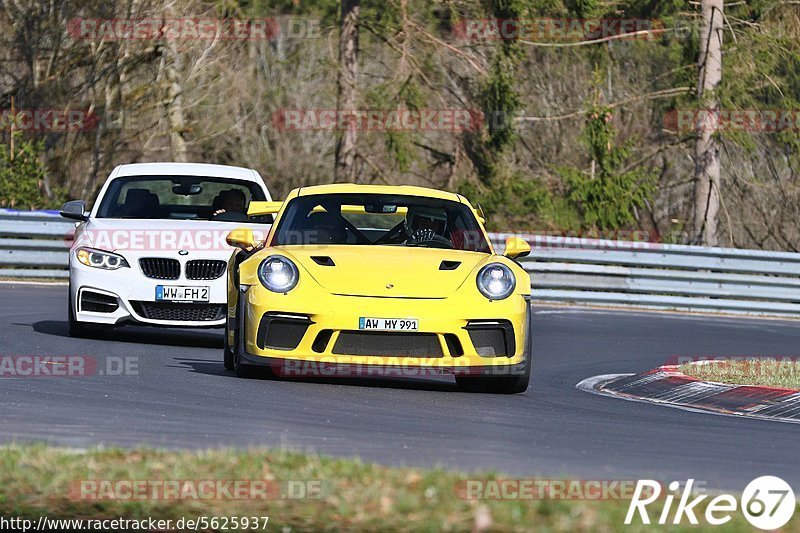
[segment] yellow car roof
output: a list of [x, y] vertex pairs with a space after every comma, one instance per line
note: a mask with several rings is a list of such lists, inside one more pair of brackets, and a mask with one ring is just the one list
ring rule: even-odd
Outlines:
[[352, 194], [364, 193], [365, 194], [392, 194], [423, 197], [440, 199], [461, 202], [470, 205], [468, 201], [459, 194], [423, 187], [403, 185], [401, 186], [356, 184], [346, 183], [348, 184], [332, 184], [303, 187], [292, 191], [288, 196], [290, 198], [296, 196], [305, 196], [327, 194], [341, 194], [345, 193]]

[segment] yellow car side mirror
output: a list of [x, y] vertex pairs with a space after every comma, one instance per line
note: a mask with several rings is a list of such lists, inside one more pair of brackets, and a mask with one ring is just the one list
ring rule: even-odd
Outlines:
[[515, 259], [529, 255], [531, 251], [530, 245], [524, 240], [518, 237], [512, 237], [507, 238], [505, 242], [505, 248], [504, 255], [510, 259]]
[[242, 227], [233, 230], [226, 236], [226, 242], [233, 247], [243, 249], [249, 248], [255, 245], [255, 239], [252, 229]]

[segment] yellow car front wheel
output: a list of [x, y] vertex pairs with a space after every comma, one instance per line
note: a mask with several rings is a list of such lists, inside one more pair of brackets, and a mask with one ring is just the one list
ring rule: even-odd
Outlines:
[[[245, 362], [241, 355], [242, 347], [242, 336], [241, 325], [239, 321], [240, 312], [239, 311], [233, 321], [232, 335], [229, 326], [231, 321], [226, 321], [224, 345], [224, 365], [226, 369], [233, 370], [237, 377], [244, 378], [258, 378], [267, 377], [271, 374], [268, 368], [249, 365]], [[242, 300], [237, 310], [241, 311], [241, 305], [244, 305]], [[233, 342], [228, 342], [232, 336]]]

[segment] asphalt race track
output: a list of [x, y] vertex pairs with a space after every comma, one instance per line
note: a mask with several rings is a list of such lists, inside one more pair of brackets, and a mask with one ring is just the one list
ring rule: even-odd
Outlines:
[[236, 379], [221, 364], [222, 330], [191, 331], [128, 327], [114, 331], [114, 340], [81, 340], [68, 337], [66, 318], [66, 286], [0, 284], [0, 355], [89, 355], [101, 360], [109, 356], [138, 357], [138, 376], [20, 377], [0, 379], [0, 437], [4, 442], [41, 440], [76, 447], [106, 445], [204, 448], [211, 447], [284, 447], [395, 465], [441, 465], [465, 470], [494, 469], [519, 477], [544, 476], [577, 479], [696, 479], [712, 488], [741, 490], [752, 478], [767, 474], [779, 475], [794, 486], [800, 485], [800, 462], [797, 455], [800, 425], [703, 414], [588, 394], [575, 388], [577, 382], [594, 375], [643, 371], [664, 363], [671, 356], [726, 355], [788, 356], [800, 353], [800, 322], [694, 317], [656, 313], [610, 312], [569, 308], [535, 308], [532, 316], [535, 339], [533, 386], [523, 395], [506, 396], [459, 393], [450, 377], [436, 380], [286, 381]]

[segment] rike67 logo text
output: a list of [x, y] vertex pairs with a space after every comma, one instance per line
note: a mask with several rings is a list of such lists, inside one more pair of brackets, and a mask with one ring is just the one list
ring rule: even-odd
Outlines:
[[638, 480], [625, 520], [626, 525], [632, 524], [637, 517], [644, 524], [656, 523], [660, 525], [672, 524], [677, 525], [682, 523], [684, 519], [693, 525], [699, 524], [698, 515], [702, 516], [709, 525], [723, 525], [730, 521], [734, 513], [742, 512], [749, 523], [758, 529], [773, 530], [784, 526], [793, 516], [796, 504], [794, 493], [790, 485], [780, 478], [773, 476], [762, 476], [750, 482], [742, 493], [740, 501], [730, 494], [720, 494], [707, 501], [704, 512], [700, 513], [698, 506], [708, 498], [707, 494], [693, 494], [694, 480], [689, 478], [681, 490], [680, 482], [674, 481], [668, 485], [669, 492], [665, 495], [661, 512], [651, 518], [647, 507], [662, 497], [662, 484], [653, 480]]

